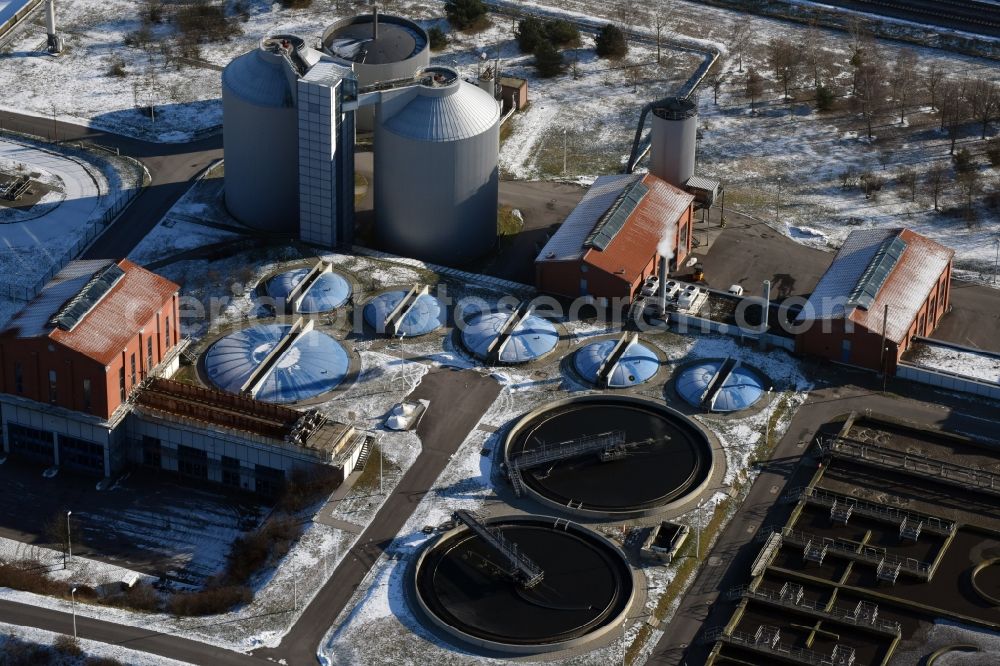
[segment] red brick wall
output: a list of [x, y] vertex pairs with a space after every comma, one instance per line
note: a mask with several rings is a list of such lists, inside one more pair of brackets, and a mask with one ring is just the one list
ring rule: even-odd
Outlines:
[[693, 239], [693, 203], [678, 221], [674, 240], [675, 250], [674, 264], [677, 271], [681, 268], [691, 252]]
[[[847, 362], [854, 365], [880, 371], [880, 354], [881, 332], [872, 332], [855, 325], [853, 334], [845, 332], [843, 319], [826, 322], [830, 329], [830, 333], [822, 333], [824, 322], [815, 322], [809, 330], [797, 336], [796, 347], [800, 353], [821, 357], [836, 361], [842, 361], [842, 344], [845, 339], [851, 339], [851, 356]], [[889, 347], [887, 369], [890, 374], [894, 374], [899, 359], [912, 343], [914, 338], [930, 336], [950, 307], [950, 295], [951, 265], [950, 263], [919, 310], [901, 344], [897, 345], [890, 340], [885, 344]]]
[[[180, 339], [177, 329], [177, 297], [173, 296], [158, 313], [143, 325], [106, 369], [101, 363], [47, 338], [0, 338], [0, 390], [44, 403], [50, 403], [49, 382], [49, 370], [56, 371], [56, 405], [107, 419], [120, 404], [119, 370], [124, 367], [126, 374], [126, 390], [128, 394], [146, 373], [146, 336], [152, 336], [154, 367]], [[91, 384], [90, 410], [85, 410], [84, 379], [89, 379]], [[22, 392], [18, 393], [15, 374], [17, 361], [22, 365]], [[136, 353], [136, 382], [131, 382], [131, 356]], [[170, 343], [165, 338], [165, 321], [170, 318]]]

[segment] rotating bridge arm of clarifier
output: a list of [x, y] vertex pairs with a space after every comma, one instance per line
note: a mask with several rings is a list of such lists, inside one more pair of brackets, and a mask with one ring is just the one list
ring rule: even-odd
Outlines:
[[535, 563], [521, 552], [516, 544], [505, 537], [500, 530], [490, 528], [481, 522], [475, 514], [467, 510], [456, 510], [453, 515], [454, 519], [464, 524], [479, 538], [496, 552], [507, 563], [507, 567], [501, 567], [506, 575], [524, 588], [532, 589], [544, 580], [544, 571]]

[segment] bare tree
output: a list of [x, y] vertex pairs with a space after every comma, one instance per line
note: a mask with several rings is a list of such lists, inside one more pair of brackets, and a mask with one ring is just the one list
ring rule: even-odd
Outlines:
[[618, 0], [616, 8], [616, 12], [618, 20], [626, 39], [626, 43], [628, 43], [631, 32], [635, 24], [636, 18], [636, 5], [634, 0]]
[[854, 71], [852, 86], [852, 95], [856, 94], [861, 70], [867, 64], [878, 59], [877, 46], [874, 35], [870, 29], [868, 23], [860, 17], [854, 17], [849, 20], [848, 31], [850, 38], [849, 50], [851, 55], [849, 61]]
[[649, 5], [648, 14], [649, 23], [654, 27], [656, 42], [656, 63], [661, 65], [663, 33], [667, 29], [674, 10], [672, 0], [655, 0]]
[[966, 95], [970, 115], [981, 124], [981, 138], [985, 141], [988, 131], [989, 123], [996, 119], [1000, 110], [1000, 88], [993, 82], [985, 78], [978, 78], [968, 82], [966, 86]]
[[772, 39], [768, 46], [768, 63], [775, 75], [777, 81], [782, 88], [785, 101], [789, 98], [789, 89], [798, 79], [802, 62], [802, 53], [797, 43], [783, 37]]
[[961, 127], [970, 117], [969, 106], [965, 90], [965, 81], [959, 82], [946, 80], [942, 82], [939, 109], [942, 130], [946, 130], [950, 139], [950, 146], [949, 153], [954, 154], [958, 134]]
[[755, 104], [757, 99], [763, 94], [764, 88], [764, 78], [759, 74], [755, 68], [751, 66], [747, 71], [745, 85], [745, 95], [749, 98], [751, 105], [751, 111], [755, 110]]
[[726, 77], [726, 73], [721, 70], [717, 63], [707, 74], [705, 81], [712, 90], [714, 99], [714, 104], [718, 106], [718, 97], [721, 89], [725, 82]]
[[939, 199], [943, 192], [945, 186], [947, 170], [945, 165], [939, 161], [932, 164], [927, 172], [926, 179], [927, 185], [933, 199], [934, 210], [939, 211]]
[[918, 65], [918, 56], [912, 49], [903, 49], [898, 54], [891, 73], [891, 82], [893, 99], [900, 115], [900, 124], [905, 123], [907, 106], [912, 98], [916, 81], [916, 69]]
[[830, 54], [823, 47], [823, 34], [817, 23], [814, 21], [810, 23], [802, 49], [806, 66], [813, 79], [813, 87], [818, 88], [826, 80], [830, 66]]
[[897, 176], [897, 181], [901, 187], [909, 191], [910, 197], [910, 202], [915, 201], [917, 185], [917, 178], [915, 170], [911, 167], [906, 167], [901, 170]]
[[923, 86], [929, 96], [930, 106], [937, 111], [938, 97], [938, 93], [944, 77], [944, 72], [938, 65], [936, 60], [932, 60], [928, 66], [923, 78]]
[[873, 138], [873, 125], [875, 121], [881, 114], [885, 105], [884, 72], [879, 60], [875, 59], [861, 66], [858, 71], [857, 84], [854, 100], [866, 124], [867, 134], [869, 139]]
[[981, 176], [978, 170], [973, 169], [956, 174], [956, 183], [965, 199], [965, 211], [966, 219], [970, 221], [973, 219], [973, 206], [975, 198], [981, 188]]
[[733, 22], [729, 40], [729, 46], [731, 53], [737, 56], [738, 62], [738, 71], [743, 72], [743, 61], [746, 51], [749, 46], [752, 34], [750, 19], [749, 14], [743, 14]]

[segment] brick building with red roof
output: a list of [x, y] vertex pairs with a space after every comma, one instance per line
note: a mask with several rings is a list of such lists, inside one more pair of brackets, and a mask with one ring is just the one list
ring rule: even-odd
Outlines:
[[631, 299], [641, 287], [646, 277], [657, 273], [661, 253], [670, 254], [672, 270], [683, 264], [691, 250], [694, 197], [651, 174], [641, 175], [626, 174], [599, 177], [535, 259], [536, 286], [543, 291], [567, 297], [587, 296]]
[[858, 230], [849, 235], [796, 319], [800, 331], [795, 339], [798, 352], [893, 374], [900, 358], [916, 337], [929, 336], [950, 308], [950, 284], [954, 251], [906, 228]]
[[73, 261], [56, 275], [29, 304], [14, 317], [0, 336], [0, 391], [102, 418], [109, 419], [153, 368], [160, 365], [178, 341], [178, 285], [127, 261]]
[[5, 453], [29, 462], [109, 478], [131, 464], [266, 495], [275, 494], [293, 469], [321, 465], [334, 467], [345, 477], [357, 461], [368, 435], [312, 412], [304, 412], [210, 389], [167, 380], [178, 368], [181, 349], [177, 285], [126, 260], [71, 261], [0, 331], [0, 433]]

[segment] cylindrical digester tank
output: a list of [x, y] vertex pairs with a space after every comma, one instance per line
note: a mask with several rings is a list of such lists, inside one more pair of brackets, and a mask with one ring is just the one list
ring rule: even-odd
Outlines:
[[223, 128], [225, 167], [225, 202], [230, 213], [245, 224], [264, 231], [297, 233], [299, 216], [298, 153], [297, 113], [295, 105], [297, 75], [281, 50], [302, 47], [302, 40], [291, 36], [276, 36], [263, 39], [259, 48], [236, 58], [222, 72]]
[[375, 137], [374, 190], [376, 227], [380, 243], [392, 252], [436, 263], [459, 265], [477, 259], [491, 250], [496, 242], [498, 192], [499, 106], [491, 96], [476, 86], [461, 80], [455, 71], [443, 66], [424, 69], [419, 85], [384, 94], [379, 108]]
[[683, 187], [690, 177], [694, 175], [697, 131], [697, 107], [694, 101], [686, 98], [670, 98], [652, 109], [651, 150], [649, 166], [650, 173], [677, 187]]
[[[417, 24], [402, 17], [373, 13], [344, 19], [333, 24], [325, 30], [322, 41], [324, 50], [335, 58], [339, 63], [354, 69], [359, 88], [379, 83], [409, 78], [430, 64], [429, 38], [425, 30]], [[363, 107], [356, 112], [356, 126], [358, 130], [367, 132], [374, 130], [375, 112], [371, 107]]]

